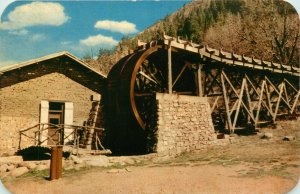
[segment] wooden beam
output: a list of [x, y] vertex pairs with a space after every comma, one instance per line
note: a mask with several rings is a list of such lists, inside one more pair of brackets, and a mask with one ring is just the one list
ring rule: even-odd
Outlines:
[[168, 93], [171, 94], [172, 94], [172, 60], [171, 53], [172, 55], [171, 41], [169, 41], [168, 52]]
[[[284, 82], [282, 82], [280, 88], [279, 96], [278, 99], [274, 113], [273, 118], [273, 122], [275, 123], [276, 118], [278, 110], [281, 100], [284, 87]], [[283, 98], [282, 100], [284, 100]]]
[[299, 90], [296, 96], [295, 95], [295, 100], [292, 107], [291, 112], [292, 113], [293, 113], [298, 102], [299, 96], [300, 96], [300, 92]]
[[[275, 92], [279, 95], [280, 93], [280, 91], [278, 91], [275, 85], [266, 77], [265, 78], [273, 88]], [[287, 105], [290, 110], [291, 110], [291, 108], [288, 102], [283, 98], [282, 97], [283, 102]], [[281, 82], [284, 83], [284, 82], [285, 81]]]
[[[222, 74], [228, 83], [231, 88], [237, 97], [238, 96], [239, 96], [238, 92], [236, 91], [234, 87], [231, 83], [229, 79], [224, 72], [223, 70]], [[254, 117], [252, 115], [245, 104], [244, 103], [242, 100], [241, 103], [247, 112], [250, 116], [253, 121], [255, 121]]]
[[211, 109], [211, 113], [212, 113], [217, 105], [218, 99], [219, 101], [220, 96], [217, 96], [215, 100]]
[[265, 85], [265, 81], [264, 79], [262, 83], [261, 92], [259, 98], [257, 110], [255, 118], [255, 127], [257, 123], [258, 122], [260, 110], [261, 108], [261, 104], [263, 100], [263, 96]]
[[225, 107], [227, 119], [228, 127], [231, 134], [232, 132], [232, 127], [230, 115], [229, 110], [229, 102], [227, 96], [226, 88], [225, 86], [225, 82], [223, 72], [223, 70], [221, 74], [221, 79], [222, 85], [223, 95]]
[[230, 115], [231, 116], [234, 110], [235, 110], [238, 103], [238, 99], [237, 99], [232, 107], [233, 108], [229, 111]]
[[267, 101], [269, 108], [272, 118], [273, 118], [274, 113], [273, 110], [271, 100], [270, 93], [268, 88], [267, 81], [265, 85], [266, 93]]
[[187, 68], [189, 64], [187, 62], [183, 67], [178, 75], [172, 85], [173, 88], [174, 86], [177, 82], [183, 73], [186, 68]]
[[235, 115], [232, 126], [233, 130], [234, 133], [234, 131], [238, 117], [241, 105], [243, 99], [242, 99], [244, 91], [245, 85], [245, 78], [243, 78], [242, 85], [240, 91], [240, 95], [239, 93], [238, 100], [237, 108], [235, 114]]
[[[250, 107], [248, 107], [251, 114], [253, 118], [255, 118], [253, 112], [254, 106], [253, 108], [252, 103], [250, 95], [249, 89], [246, 78], [244, 78], [245, 80], [245, 89], [246, 95], [248, 102], [248, 106]], [[250, 120], [249, 115], [247, 119], [248, 122], [248, 124]], [[253, 121], [255, 124], [255, 119]]]
[[197, 71], [198, 85], [198, 96], [203, 97], [203, 93], [202, 80], [202, 75], [201, 74], [203, 65], [199, 64], [199, 67]]

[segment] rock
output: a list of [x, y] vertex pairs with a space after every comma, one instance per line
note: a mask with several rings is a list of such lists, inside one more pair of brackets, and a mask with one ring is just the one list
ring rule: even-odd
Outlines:
[[28, 162], [27, 168], [31, 169], [35, 169], [37, 167], [36, 163], [32, 162], [30, 162], [29, 164]]
[[8, 166], [9, 168], [8, 164], [4, 164], [0, 166], [0, 173], [3, 173], [8, 171]]
[[74, 166], [73, 165], [69, 165], [63, 168], [66, 170], [70, 170], [74, 169]]
[[284, 136], [282, 140], [287, 141], [292, 141], [296, 139], [295, 136]]
[[233, 137], [238, 137], [238, 134], [232, 133], [228, 136]]
[[296, 131], [295, 137], [298, 139], [300, 139], [300, 131], [298, 131], [297, 133]]
[[1, 164], [6, 163], [18, 164], [22, 162], [23, 162], [23, 160], [22, 156], [9, 156], [7, 157], [0, 157], [0, 164], [3, 163]]
[[122, 173], [126, 172], [130, 172], [132, 171], [128, 171], [125, 169], [110, 169], [112, 170], [108, 170], [107, 173], [121, 173], [124, 172]]
[[95, 153], [95, 155], [108, 155], [112, 154], [111, 150], [107, 149], [103, 150], [97, 150]]
[[74, 169], [78, 171], [78, 169], [79, 171], [81, 167], [82, 169], [82, 165], [77, 165], [73, 167], [75, 168]]
[[1, 154], [1, 158], [2, 157], [14, 156], [15, 155], [15, 151], [13, 150], [7, 150], [5, 151]]
[[132, 169], [127, 167], [127, 168], [124, 169], [128, 172], [132, 172]]
[[262, 133], [264, 134], [260, 137], [263, 139], [269, 139], [273, 138], [273, 134], [269, 132], [264, 132], [266, 133]]
[[121, 165], [125, 165], [127, 164], [131, 165], [135, 164], [135, 160], [132, 158], [128, 156], [121, 156], [119, 157], [109, 157], [109, 161], [113, 163], [117, 163]]
[[16, 168], [11, 171], [11, 176], [16, 177], [20, 176], [28, 172], [30, 170], [26, 167], [18, 167], [20, 168]]
[[83, 162], [80, 158], [74, 155], [71, 155], [70, 157], [71, 161], [72, 159], [74, 163], [77, 164], [82, 164]]
[[8, 165], [8, 166], [7, 170], [9, 171], [13, 171], [11, 170], [15, 169], [15, 165], [12, 164]]
[[124, 166], [126, 165], [126, 163], [122, 161], [118, 163], [119, 165]]
[[37, 165], [35, 161], [25, 161], [17, 165], [20, 167], [27, 167], [29, 169], [33, 169], [37, 167]]
[[45, 165], [49, 168], [50, 168], [50, 165], [51, 161], [49, 160], [43, 160], [45, 161], [41, 161], [40, 164]]
[[112, 170], [108, 170], [107, 173], [119, 173], [119, 169], [110, 169]]
[[101, 156], [92, 157], [88, 157], [84, 158], [84, 162], [85, 161], [87, 165], [93, 166], [97, 166], [106, 167], [111, 165], [113, 165], [109, 163], [109, 160], [107, 156], [105, 156], [99, 155]]
[[41, 164], [37, 166], [36, 169], [36, 170], [41, 171], [49, 168], [48, 167], [48, 166], [44, 164]]

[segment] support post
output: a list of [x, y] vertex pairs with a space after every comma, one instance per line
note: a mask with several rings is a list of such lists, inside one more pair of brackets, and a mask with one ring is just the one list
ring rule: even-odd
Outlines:
[[168, 93], [171, 94], [172, 94], [172, 60], [171, 53], [172, 55], [171, 46], [171, 42], [169, 42], [168, 49]]
[[224, 74], [223, 70], [221, 74], [222, 90], [224, 101], [226, 113], [228, 126], [230, 133], [233, 133], [233, 131], [230, 115], [229, 110], [230, 112], [229, 105], [229, 101], [227, 95], [225, 84], [224, 75], [222, 74]]
[[259, 97], [258, 105], [256, 114], [255, 119], [255, 125], [256, 127], [259, 119], [259, 115], [261, 107], [262, 101], [263, 101], [263, 97], [265, 86], [265, 80], [263, 80], [262, 83], [261, 89]]
[[273, 118], [273, 122], [275, 123], [276, 118], [278, 111], [282, 96], [284, 87], [284, 82], [282, 82], [280, 88], [278, 99], [274, 113]]
[[244, 77], [243, 79], [241, 89], [240, 88], [240, 93], [238, 97], [238, 101], [236, 110], [232, 126], [233, 133], [236, 126], [236, 124], [240, 111], [241, 104], [243, 100], [243, 98], [242, 100], [245, 88], [245, 83], [246, 81]]
[[203, 97], [203, 93], [202, 82], [202, 78], [201, 74], [202, 68], [202, 64], [199, 64], [199, 69], [198, 67], [197, 73], [198, 77], [197, 75], [198, 79], [198, 96]]

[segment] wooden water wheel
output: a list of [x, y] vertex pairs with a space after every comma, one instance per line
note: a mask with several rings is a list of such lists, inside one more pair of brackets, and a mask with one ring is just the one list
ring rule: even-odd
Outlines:
[[[106, 101], [107, 107], [109, 131], [109, 141], [113, 150], [119, 152], [147, 152], [147, 138], [148, 136], [147, 125], [153, 121], [153, 114], [155, 114], [155, 95], [157, 92], [162, 93], [168, 93], [168, 49], [161, 45], [156, 45], [145, 49], [141, 49], [123, 58], [113, 67], [108, 76], [108, 89]], [[175, 50], [171, 51], [172, 59], [172, 93], [192, 95], [197, 93], [196, 84], [195, 68], [192, 64], [198, 56], [192, 56], [188, 53], [182, 52], [180, 54]]]

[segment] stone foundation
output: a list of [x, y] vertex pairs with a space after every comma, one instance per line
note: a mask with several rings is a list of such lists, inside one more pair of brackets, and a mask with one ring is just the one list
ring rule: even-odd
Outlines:
[[165, 94], [157, 93], [156, 96], [158, 113], [157, 126], [157, 137], [156, 152], [168, 155], [176, 155], [185, 152], [189, 152], [204, 149], [215, 142], [216, 137], [210, 112], [210, 106], [206, 97], [187, 96], [172, 94]]

